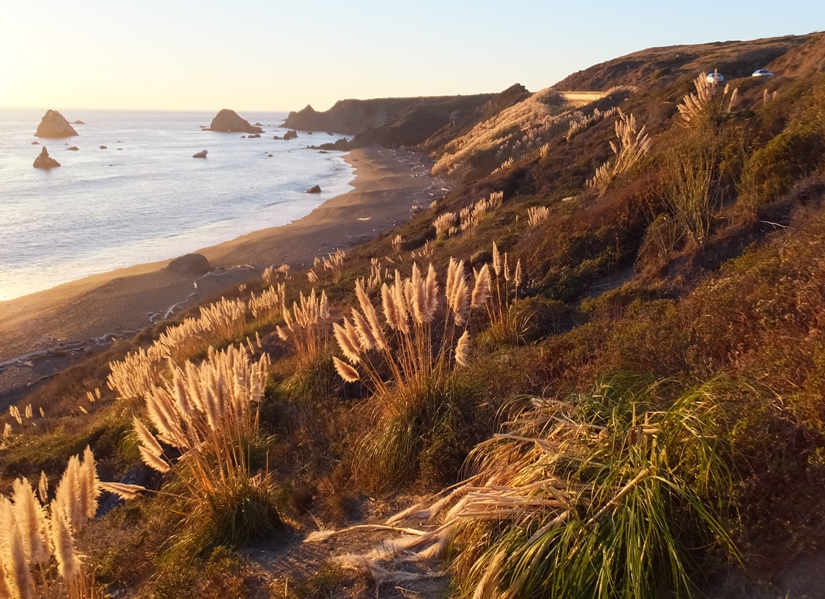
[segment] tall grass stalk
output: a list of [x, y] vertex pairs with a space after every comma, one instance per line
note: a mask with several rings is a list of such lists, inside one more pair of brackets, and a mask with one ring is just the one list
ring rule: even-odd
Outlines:
[[703, 247], [708, 239], [712, 223], [712, 218], [718, 203], [713, 193], [713, 185], [716, 167], [716, 159], [714, 149], [707, 142], [700, 140], [683, 144], [668, 151], [665, 157], [659, 196], [669, 215], [673, 220], [682, 234], [687, 236], [697, 247]]
[[476, 277], [481, 278], [486, 278], [490, 287], [490, 292], [481, 304], [473, 303], [473, 307], [485, 307], [490, 323], [490, 334], [498, 343], [518, 343], [527, 325], [526, 321], [521, 320], [514, 309], [515, 305], [518, 300], [523, 277], [521, 261], [517, 261], [515, 268], [511, 270], [507, 252], [502, 255], [494, 241], [492, 248], [492, 273], [488, 265], [483, 266]]

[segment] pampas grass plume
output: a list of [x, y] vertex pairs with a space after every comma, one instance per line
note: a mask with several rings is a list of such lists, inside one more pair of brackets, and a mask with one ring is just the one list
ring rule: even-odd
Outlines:
[[491, 281], [489, 267], [486, 263], [476, 277], [475, 283], [471, 299], [471, 308], [477, 308], [484, 305], [488, 297], [491, 286]]
[[455, 353], [455, 359], [457, 364], [463, 367], [468, 367], [469, 343], [469, 333], [465, 330], [459, 339], [456, 346]]
[[357, 371], [353, 367], [336, 357], [333, 357], [333, 361], [336, 371], [345, 382], [352, 383], [360, 380], [360, 376]]

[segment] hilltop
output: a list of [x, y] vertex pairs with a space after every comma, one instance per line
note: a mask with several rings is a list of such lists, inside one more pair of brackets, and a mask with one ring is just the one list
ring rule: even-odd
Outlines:
[[[710, 596], [715, 598], [816, 596], [823, 583], [825, 445], [825, 33], [802, 36], [649, 49], [594, 66], [538, 91], [515, 84], [500, 93], [458, 99], [345, 101], [324, 114], [307, 109], [289, 116], [288, 127], [340, 131], [379, 146], [415, 145], [445, 181], [398, 226], [349, 247], [325, 247], [310, 264], [286, 263], [255, 245], [237, 247], [252, 263], [249, 279], [58, 374], [20, 400], [8, 416], [1, 477], [6, 490], [17, 476], [58, 482], [70, 458], [90, 445], [100, 478], [137, 487], [106, 486], [100, 518], [77, 517], [76, 549], [86, 556], [77, 578], [123, 596], [354, 597], [596, 597]], [[88, 472], [88, 454], [68, 472]], [[727, 77], [721, 86], [706, 77], [714, 71]], [[772, 77], [750, 77], [755, 69], [769, 69]]]

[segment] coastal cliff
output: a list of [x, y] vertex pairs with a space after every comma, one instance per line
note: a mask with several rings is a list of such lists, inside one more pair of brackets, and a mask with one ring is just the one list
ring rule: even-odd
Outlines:
[[299, 111], [290, 112], [282, 127], [308, 131], [332, 131], [356, 136], [356, 146], [377, 144], [387, 146], [416, 145], [450, 122], [452, 113], [473, 110], [487, 101], [495, 94], [476, 94], [478, 95], [404, 98], [387, 98], [367, 100], [341, 100], [327, 111], [319, 112], [308, 106]]

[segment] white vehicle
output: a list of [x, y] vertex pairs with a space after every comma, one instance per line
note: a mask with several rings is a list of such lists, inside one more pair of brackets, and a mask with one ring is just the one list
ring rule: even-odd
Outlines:
[[725, 81], [725, 76], [717, 72], [713, 72], [708, 74], [706, 78], [709, 83], [715, 83], [719, 84]]
[[768, 78], [773, 76], [772, 72], [766, 69], [759, 69], [752, 74], [752, 77], [763, 78]]

